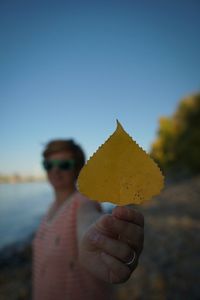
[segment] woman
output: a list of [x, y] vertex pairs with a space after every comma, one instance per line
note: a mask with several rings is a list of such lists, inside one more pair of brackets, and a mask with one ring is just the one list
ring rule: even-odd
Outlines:
[[43, 165], [47, 173], [48, 179], [54, 191], [54, 199], [55, 199], [41, 223], [33, 243], [33, 251], [34, 255], [33, 264], [33, 300], [76, 300], [83, 299], [87, 300], [110, 299], [114, 299], [113, 288], [114, 284], [126, 281], [137, 266], [139, 256], [142, 250], [143, 244], [143, 229], [144, 223], [143, 216], [135, 210], [129, 207], [115, 207], [111, 214], [105, 214], [97, 202], [90, 200], [79, 193], [76, 189], [76, 180], [79, 173], [85, 162], [85, 157], [81, 148], [72, 140], [55, 140], [48, 143], [43, 153], [44, 160]]

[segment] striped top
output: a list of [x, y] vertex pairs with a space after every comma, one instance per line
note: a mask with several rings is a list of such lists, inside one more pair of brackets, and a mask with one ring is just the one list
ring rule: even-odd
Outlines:
[[113, 299], [111, 295], [112, 289], [106, 284], [96, 278], [80, 265], [78, 259], [78, 249], [76, 228], [77, 212], [80, 205], [86, 201], [91, 201], [77, 192], [75, 192], [58, 210], [50, 222], [47, 219], [47, 214], [43, 219], [37, 232], [33, 244], [33, 300], [88, 300], [104, 300]]

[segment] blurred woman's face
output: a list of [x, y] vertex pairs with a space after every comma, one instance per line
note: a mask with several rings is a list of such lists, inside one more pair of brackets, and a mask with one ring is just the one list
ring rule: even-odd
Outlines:
[[[70, 163], [74, 161], [73, 154], [70, 152], [56, 152], [58, 153], [54, 153], [50, 154], [46, 160], [51, 163], [52, 163], [53, 167], [50, 168], [47, 172], [47, 177], [50, 183], [54, 188], [56, 190], [64, 190], [73, 188], [75, 184], [77, 171], [76, 173], [76, 170], [74, 165], [70, 166], [67, 168], [68, 164], [70, 165]], [[55, 166], [53, 163], [56, 162]], [[64, 164], [64, 168], [62, 167]]]

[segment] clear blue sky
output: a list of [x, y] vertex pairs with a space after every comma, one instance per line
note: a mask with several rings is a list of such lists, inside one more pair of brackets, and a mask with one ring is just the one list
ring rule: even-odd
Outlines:
[[125, 1], [66, 1], [55, 0], [42, 1], [0, 0], [0, 99], [1, 103], [0, 116], [0, 173], [20, 172], [26, 174], [41, 172], [40, 164], [43, 145], [52, 138], [75, 138], [84, 148], [89, 157], [102, 142], [115, 130], [117, 117], [127, 131], [147, 152], [156, 135], [159, 116], [172, 114], [181, 98], [187, 95], [198, 91], [200, 86], [200, 33], [200, 1], [189, 0]]

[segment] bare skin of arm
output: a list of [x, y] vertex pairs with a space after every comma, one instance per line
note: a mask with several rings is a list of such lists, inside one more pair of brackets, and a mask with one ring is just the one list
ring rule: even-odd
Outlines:
[[[80, 208], [78, 214], [78, 225], [77, 229], [79, 249], [79, 260], [83, 267], [85, 268], [96, 277], [108, 283], [121, 283], [126, 281], [137, 266], [139, 257], [143, 247], [144, 231], [143, 229], [144, 225], [144, 219], [142, 214], [136, 210], [130, 207], [120, 207], [118, 206], [114, 208], [111, 214], [104, 214], [103, 212], [99, 211], [96, 204], [88, 201], [88, 203], [84, 203]], [[136, 253], [137, 257], [136, 261], [131, 266], [125, 265], [133, 256], [133, 251]]]

